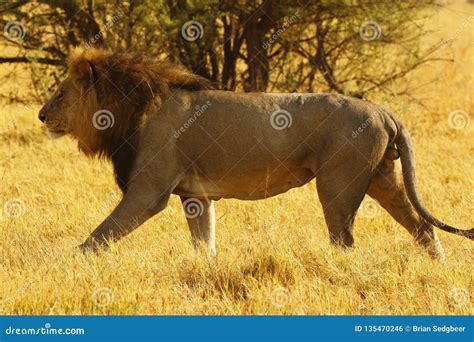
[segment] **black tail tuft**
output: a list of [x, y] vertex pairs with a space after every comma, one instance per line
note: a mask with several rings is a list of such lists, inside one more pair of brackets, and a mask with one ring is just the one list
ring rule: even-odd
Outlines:
[[474, 240], [474, 227], [473, 229], [467, 230], [463, 230], [462, 233], [460, 233], [458, 234], [468, 238], [472, 240]]
[[399, 122], [394, 119], [398, 127], [398, 133], [395, 142], [399, 151], [402, 166], [403, 178], [408, 197], [418, 214], [422, 217], [429, 223], [437, 227], [446, 232], [462, 236], [474, 240], [474, 229], [466, 230], [459, 229], [448, 225], [435, 218], [424, 206], [419, 198], [416, 181], [414, 156], [410, 139], [410, 137], [405, 127]]

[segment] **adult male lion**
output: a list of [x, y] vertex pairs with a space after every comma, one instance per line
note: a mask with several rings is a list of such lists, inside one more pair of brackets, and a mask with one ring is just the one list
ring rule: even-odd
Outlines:
[[[409, 136], [404, 126], [386, 110], [369, 102], [334, 94], [287, 94], [241, 93], [213, 90], [210, 82], [179, 67], [137, 53], [112, 53], [94, 49], [74, 51], [69, 60], [69, 75], [41, 111], [39, 117], [45, 124], [51, 138], [69, 134], [78, 140], [79, 148], [88, 155], [104, 156], [112, 161], [116, 180], [123, 192], [123, 198], [114, 210], [93, 232], [80, 247], [94, 250], [129, 233], [151, 217], [165, 208], [171, 194], [179, 195], [183, 201], [194, 243], [204, 242], [211, 253], [215, 254], [215, 217], [213, 201], [222, 198], [253, 200], [266, 198], [303, 185], [316, 177], [318, 191], [332, 243], [342, 246], [353, 246], [352, 226], [357, 209], [366, 193], [373, 197], [435, 257], [443, 258], [444, 253], [432, 226], [473, 239], [474, 230], [464, 231], [448, 226], [432, 216], [420, 202], [416, 188], [414, 159]], [[397, 159], [399, 155], [403, 169], [403, 173]]]

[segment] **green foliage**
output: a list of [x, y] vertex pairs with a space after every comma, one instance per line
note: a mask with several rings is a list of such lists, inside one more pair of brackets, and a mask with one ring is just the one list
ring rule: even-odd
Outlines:
[[[392, 83], [432, 59], [430, 55], [437, 47], [420, 47], [420, 39], [426, 32], [423, 28], [424, 21], [430, 17], [436, 7], [434, 0], [407, 0], [391, 2], [382, 2], [370, 0], [350, 1], [322, 0], [308, 2], [305, 7], [295, 0], [284, 1], [272, 0], [259, 1], [203, 0], [132, 0], [128, 2], [60, 1], [46, 0], [41, 2], [27, 1], [19, 5], [8, 5], [0, 11], [2, 26], [13, 20], [24, 22], [27, 33], [22, 41], [1, 41], [3, 45], [16, 47], [17, 56], [27, 60], [15, 61], [3, 58], [2, 62], [38, 64], [32, 69], [33, 80], [38, 84], [44, 81], [42, 75], [49, 74], [48, 85], [35, 87], [36, 95], [40, 97], [64, 76], [66, 64], [65, 60], [70, 50], [77, 45], [101, 47], [112, 49], [134, 49], [177, 61], [200, 75], [221, 83], [225, 89], [251, 91], [334, 91], [364, 98], [377, 90], [397, 94], [410, 94], [410, 89], [393, 89]], [[196, 36], [186, 36], [189, 32]]]

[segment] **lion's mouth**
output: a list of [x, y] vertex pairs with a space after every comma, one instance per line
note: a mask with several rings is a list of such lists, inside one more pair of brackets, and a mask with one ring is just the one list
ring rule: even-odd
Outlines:
[[66, 133], [66, 131], [64, 130], [55, 130], [47, 129], [47, 134], [50, 139], [56, 139], [61, 137], [65, 135]]

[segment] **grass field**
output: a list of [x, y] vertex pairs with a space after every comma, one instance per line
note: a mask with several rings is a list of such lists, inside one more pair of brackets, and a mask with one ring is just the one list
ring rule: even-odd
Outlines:
[[[367, 197], [355, 222], [356, 247], [346, 253], [329, 246], [327, 232], [314, 183], [268, 200], [253, 202], [227, 200], [217, 201], [218, 233], [218, 257], [210, 259], [202, 252], [193, 250], [184, 216], [178, 199], [174, 196], [165, 211], [113, 246], [112, 251], [96, 256], [83, 256], [76, 248], [113, 208], [121, 195], [113, 180], [111, 166], [105, 162], [88, 159], [80, 153], [71, 138], [49, 141], [37, 118], [38, 106], [16, 105], [0, 106], [0, 235], [0, 313], [5, 314], [405, 314], [473, 314], [473, 243], [466, 239], [438, 232], [448, 257], [445, 264], [431, 260], [414, 242], [410, 235]], [[430, 24], [439, 30], [427, 39], [456, 37], [455, 41], [442, 48], [438, 55], [454, 57], [454, 63], [430, 64], [403, 80], [421, 86], [435, 76], [437, 81], [423, 86], [418, 95], [425, 99], [426, 109], [406, 99], [393, 99], [390, 107], [407, 125], [414, 138], [421, 195], [427, 207], [440, 219], [464, 228], [472, 227], [474, 150], [474, 125], [468, 121], [473, 111], [473, 23], [465, 18], [474, 14], [474, 6], [463, 1], [440, 11]], [[18, 87], [21, 92], [21, 85], [7, 84], [2, 87]]]

